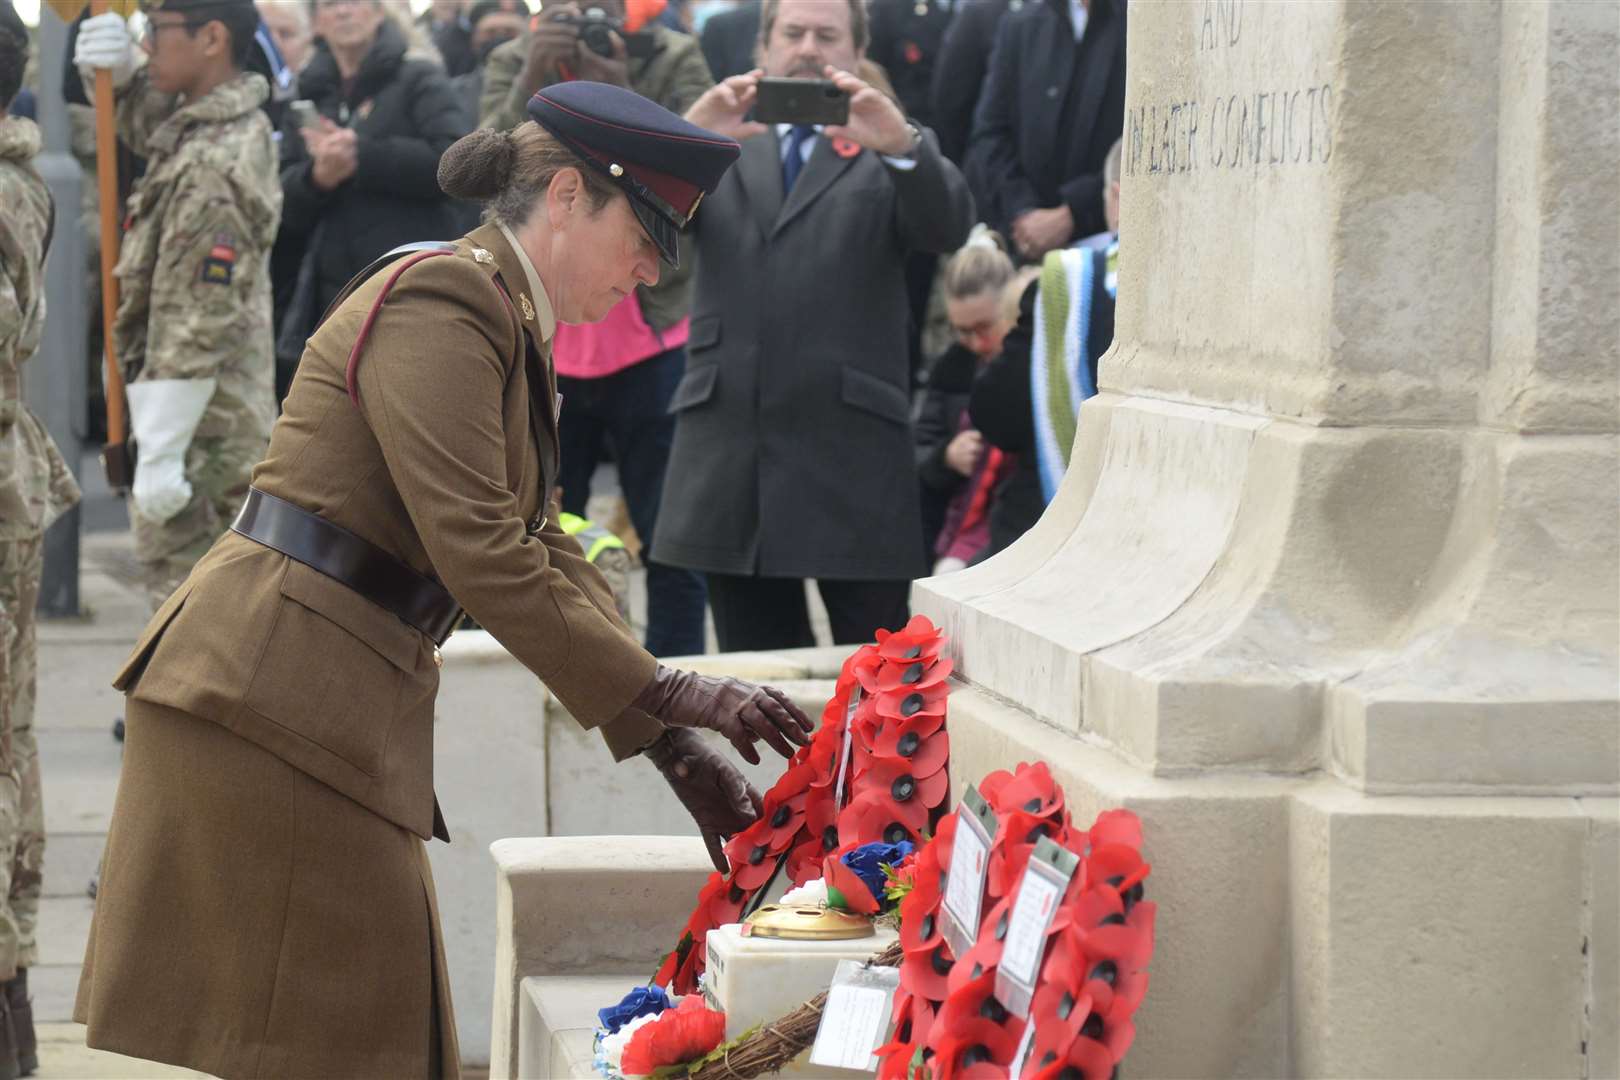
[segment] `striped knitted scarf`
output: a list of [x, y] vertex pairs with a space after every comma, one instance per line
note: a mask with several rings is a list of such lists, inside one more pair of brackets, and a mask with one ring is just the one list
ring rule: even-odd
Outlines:
[[1068, 249], [1050, 252], [1045, 258], [1034, 308], [1031, 367], [1037, 463], [1045, 501], [1051, 503], [1066, 470], [1075, 439], [1080, 402], [1096, 393], [1088, 345], [1096, 274], [1109, 275], [1104, 284], [1113, 293], [1112, 275], [1117, 253], [1117, 242], [1102, 250]]

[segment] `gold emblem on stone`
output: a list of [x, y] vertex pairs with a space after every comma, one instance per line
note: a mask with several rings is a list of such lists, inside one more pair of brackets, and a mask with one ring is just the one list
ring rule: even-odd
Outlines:
[[849, 940], [872, 936], [874, 932], [873, 922], [868, 918], [830, 908], [801, 905], [786, 906], [768, 903], [744, 920], [744, 934], [755, 937], [788, 940]]
[[520, 294], [520, 301], [524, 319], [528, 321], [534, 320], [535, 316], [535, 310], [529, 298], [526, 294]]
[[623, 167], [617, 163], [612, 163], [609, 167], [610, 174], [616, 178], [623, 176], [624, 171]]
[[494, 262], [494, 257], [492, 253], [486, 249], [478, 247], [472, 249], [471, 253], [476, 262], [483, 264], [489, 264]]

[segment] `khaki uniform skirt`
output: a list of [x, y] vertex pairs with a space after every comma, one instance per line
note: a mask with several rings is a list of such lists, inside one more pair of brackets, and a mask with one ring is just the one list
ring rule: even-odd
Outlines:
[[459, 1057], [433, 883], [424, 842], [222, 727], [168, 707], [128, 700], [124, 762], [73, 1019], [88, 1024], [88, 1046], [232, 1077], [455, 1078]]

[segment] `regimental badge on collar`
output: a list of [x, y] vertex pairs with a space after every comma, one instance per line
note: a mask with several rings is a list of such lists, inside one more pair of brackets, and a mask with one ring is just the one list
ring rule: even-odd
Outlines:
[[520, 301], [524, 319], [532, 322], [535, 318], [535, 310], [527, 294], [519, 294]]
[[494, 255], [488, 250], [480, 247], [476, 247], [471, 250], [471, 254], [475, 261], [481, 264], [489, 264], [494, 262]]

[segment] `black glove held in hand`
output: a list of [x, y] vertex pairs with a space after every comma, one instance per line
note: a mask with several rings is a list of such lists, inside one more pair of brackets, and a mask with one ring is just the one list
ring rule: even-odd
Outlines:
[[723, 875], [729, 870], [723, 846], [731, 836], [747, 828], [762, 812], [762, 798], [734, 766], [707, 745], [703, 737], [691, 730], [671, 729], [642, 752], [657, 767], [699, 827], [714, 866]]
[[729, 677], [717, 678], [659, 666], [653, 679], [632, 705], [651, 714], [668, 727], [696, 727], [717, 731], [732, 743], [741, 757], [755, 765], [761, 760], [753, 742], [761, 738], [784, 757], [792, 757], [795, 745], [807, 745], [814, 724], [783, 692], [771, 687], [761, 687]]

